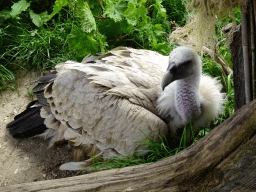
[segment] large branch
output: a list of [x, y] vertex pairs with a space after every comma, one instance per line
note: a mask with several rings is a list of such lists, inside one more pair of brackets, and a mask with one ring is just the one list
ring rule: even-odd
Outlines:
[[207, 135], [199, 141], [188, 148], [182, 151], [175, 156], [170, 157], [150, 165], [141, 165], [119, 169], [110, 170], [79, 176], [68, 178], [44, 181], [40, 181], [31, 183], [19, 184], [0, 188], [0, 191], [4, 192], [17, 191], [105, 191], [164, 191], [181, 191], [190, 189], [192, 185], [198, 182], [204, 174], [210, 171], [231, 154], [245, 141], [255, 135], [256, 129], [256, 99], [240, 109], [223, 123], [214, 129]]

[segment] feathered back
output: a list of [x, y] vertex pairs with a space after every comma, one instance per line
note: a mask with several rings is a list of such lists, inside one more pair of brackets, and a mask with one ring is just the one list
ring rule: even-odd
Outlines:
[[83, 64], [71, 61], [57, 65], [58, 75], [54, 82], [48, 85], [45, 89], [45, 96], [51, 107], [52, 114], [42, 110], [42, 117], [46, 118], [45, 121], [46, 126], [59, 131], [63, 137], [73, 143], [74, 147], [83, 144], [92, 144], [96, 146], [108, 156], [113, 156], [130, 153], [131, 156], [136, 149], [144, 149], [148, 147], [138, 144], [146, 139], [143, 133], [159, 141], [158, 132], [167, 134], [167, 126], [163, 120], [158, 116], [156, 108], [156, 101], [160, 91], [160, 84], [162, 76], [168, 63], [168, 57], [165, 57], [155, 52], [143, 50], [136, 50], [122, 47], [111, 51], [104, 56], [93, 62]]

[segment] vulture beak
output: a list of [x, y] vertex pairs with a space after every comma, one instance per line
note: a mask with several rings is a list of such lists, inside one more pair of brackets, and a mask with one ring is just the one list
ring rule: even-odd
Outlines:
[[166, 86], [167, 86], [171, 83], [176, 80], [175, 77], [174, 73], [175, 74], [177, 70], [177, 68], [176, 64], [172, 62], [173, 63], [170, 63], [167, 70], [162, 79], [161, 85], [162, 91], [164, 90]]
[[174, 81], [173, 75], [168, 71], [164, 74], [161, 84], [162, 92], [164, 90], [166, 86], [167, 86]]

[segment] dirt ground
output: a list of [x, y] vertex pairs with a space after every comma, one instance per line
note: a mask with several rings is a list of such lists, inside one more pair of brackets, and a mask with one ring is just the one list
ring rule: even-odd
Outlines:
[[19, 95], [14, 91], [4, 91], [0, 97], [0, 186], [4, 186], [43, 180], [53, 179], [84, 174], [84, 172], [59, 171], [59, 167], [62, 163], [73, 161], [73, 153], [69, 147], [65, 144], [48, 149], [48, 141], [38, 137], [22, 139], [16, 139], [11, 136], [6, 128], [6, 124], [12, 121], [15, 115], [23, 111], [31, 100], [27, 95], [26, 97], [27, 91], [26, 87], [31, 90], [34, 86], [33, 81], [37, 78], [35, 74], [28, 74], [20, 80], [18, 89]]

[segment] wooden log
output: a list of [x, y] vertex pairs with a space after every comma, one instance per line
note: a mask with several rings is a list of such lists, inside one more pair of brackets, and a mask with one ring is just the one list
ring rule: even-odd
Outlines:
[[188, 191], [199, 182], [202, 178], [204, 176], [210, 172], [226, 159], [241, 145], [255, 135], [256, 131], [256, 100], [253, 101], [241, 108], [223, 123], [214, 129], [207, 135], [199, 141], [179, 153], [175, 156], [169, 157], [150, 165], [140, 165], [118, 169], [104, 171], [68, 178], [20, 184], [0, 188], [0, 192], [23, 191], [102, 191], [106, 192], [113, 191], [150, 191]]
[[245, 87], [244, 74], [243, 57], [242, 42], [241, 25], [238, 25], [236, 30], [234, 31], [233, 35], [232, 40], [229, 46], [230, 48], [231, 55], [231, 59], [233, 64], [233, 69], [234, 87], [234, 104], [235, 110], [237, 110], [245, 104]]
[[256, 136], [255, 136], [238, 147], [234, 152], [211, 171], [208, 175], [203, 178], [197, 183], [191, 186], [192, 191], [220, 191], [218, 192], [225, 191], [256, 191], [256, 160], [255, 162], [256, 156]]
[[255, 31], [256, 23], [256, 16], [255, 18], [256, 12], [256, 2], [253, 0], [250, 1], [251, 5], [250, 9], [251, 13], [250, 13], [251, 31], [251, 52], [252, 50], [251, 56], [252, 60], [251, 65], [253, 66], [251, 66], [252, 84], [252, 98], [255, 99], [256, 99], [256, 67], [255, 63], [256, 59], [255, 49], [256, 43], [256, 29]]
[[251, 50], [251, 38], [250, 19], [250, 10], [249, 1], [248, 4], [244, 6], [241, 7], [241, 21], [242, 19], [241, 27], [242, 39], [243, 57], [244, 72], [245, 90], [245, 103], [249, 103], [250, 102], [252, 97], [251, 96], [252, 91], [251, 86], [251, 75], [250, 71], [251, 67], [251, 62], [250, 58]]

